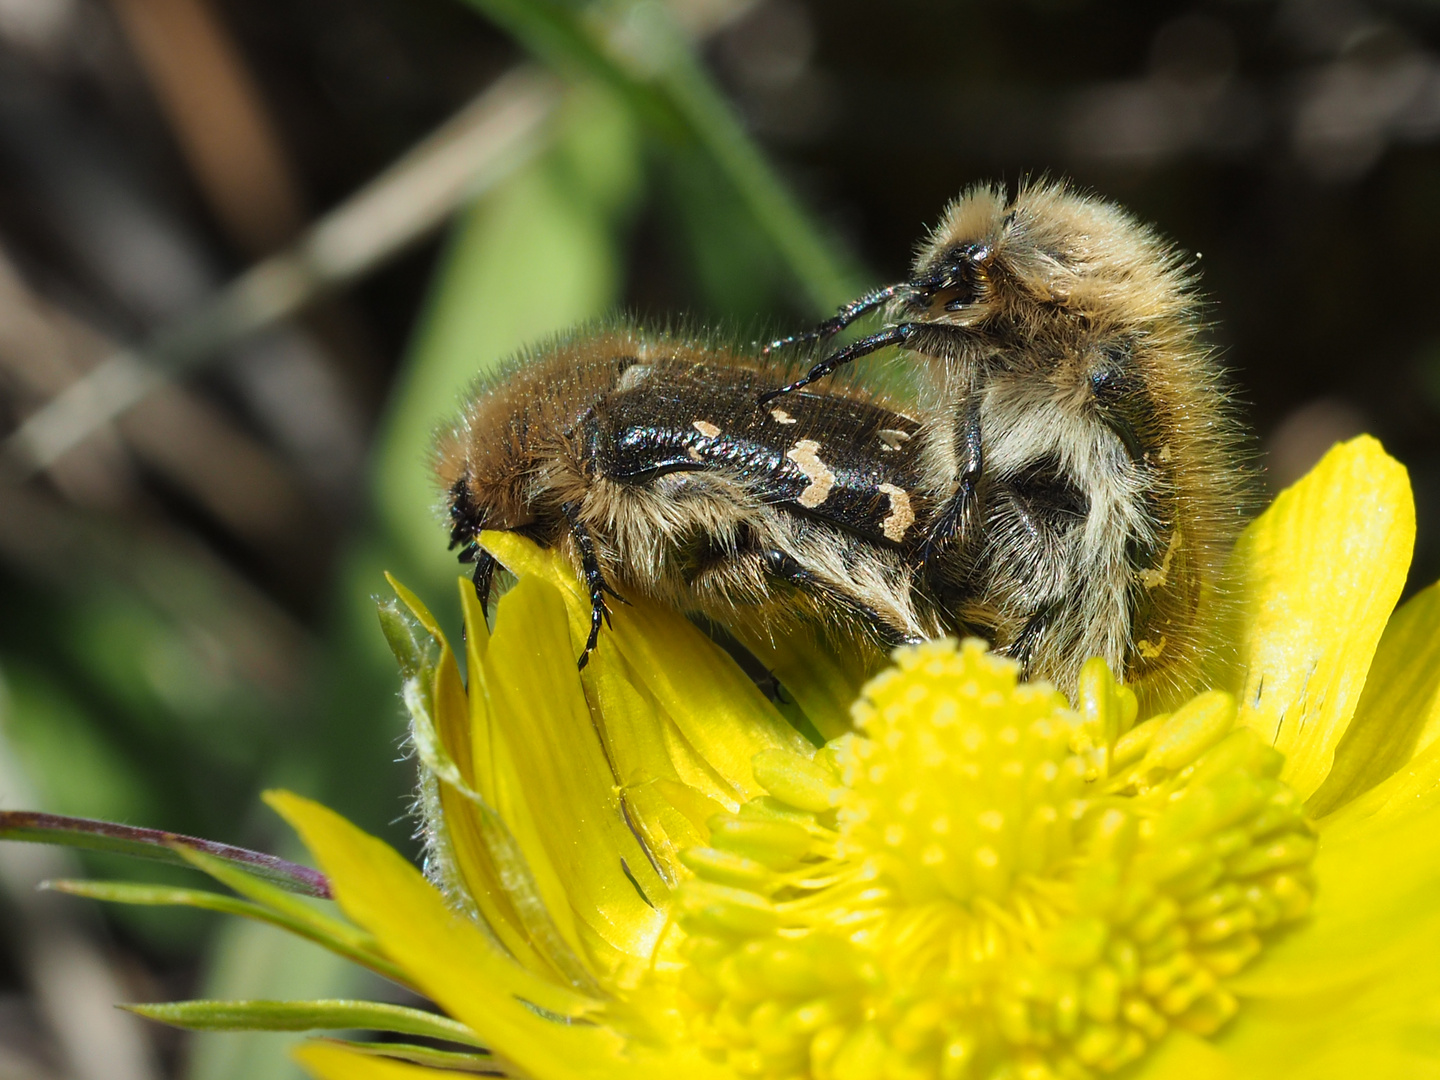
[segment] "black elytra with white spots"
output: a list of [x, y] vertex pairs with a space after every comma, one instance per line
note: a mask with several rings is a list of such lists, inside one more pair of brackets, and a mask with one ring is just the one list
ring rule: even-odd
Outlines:
[[657, 378], [655, 366], [637, 363], [622, 378], [620, 387], [590, 408], [575, 433], [598, 475], [621, 482], [643, 482], [668, 473], [725, 470], [746, 481], [764, 502], [791, 512], [815, 516], [877, 544], [908, 547], [921, 533], [915, 524], [923, 518], [919, 422], [870, 402], [834, 395], [797, 392], [760, 406], [757, 399], [770, 387], [756, 372], [701, 364], [663, 366], [663, 375]]

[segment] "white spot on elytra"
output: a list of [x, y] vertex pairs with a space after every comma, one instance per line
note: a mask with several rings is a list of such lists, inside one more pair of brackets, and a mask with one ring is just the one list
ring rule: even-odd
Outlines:
[[776, 406], [770, 410], [771, 417], [777, 422], [783, 425], [789, 425], [799, 422], [794, 418], [785, 410]]
[[625, 369], [621, 375], [616, 385], [616, 391], [621, 392], [632, 389], [649, 379], [654, 369], [649, 365], [641, 363], [635, 363]]
[[1169, 570], [1175, 553], [1180, 545], [1181, 537], [1178, 527], [1174, 532], [1159, 570], [1141, 569], [1139, 575], [1141, 582], [1146, 589], [1153, 589], [1167, 583]]
[[888, 452], [898, 451], [913, 437], [908, 433], [898, 429], [880, 429], [877, 434], [882, 446], [882, 450]]
[[721, 433], [721, 429], [712, 423], [701, 420], [695, 420], [692, 424], [693, 428], [702, 435], [708, 438], [714, 438]]
[[699, 462], [703, 462], [704, 459], [700, 453], [692, 446], [686, 448], [687, 455], [692, 461]]
[[888, 539], [894, 542], [902, 541], [906, 533], [915, 520], [908, 493], [903, 488], [890, 484], [880, 484], [877, 489], [888, 496], [890, 512], [882, 522], [882, 533]]
[[794, 462], [809, 482], [798, 498], [799, 505], [808, 508], [818, 507], [825, 502], [834, 486], [835, 475], [818, 456], [820, 445], [816, 440], [799, 440], [785, 456]]

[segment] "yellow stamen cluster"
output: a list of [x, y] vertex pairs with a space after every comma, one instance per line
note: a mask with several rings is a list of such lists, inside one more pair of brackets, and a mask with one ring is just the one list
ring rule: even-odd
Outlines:
[[1259, 953], [1265, 934], [1308, 911], [1315, 840], [1296, 795], [1276, 778], [1282, 757], [1235, 721], [1234, 701], [1222, 693], [1202, 694], [1177, 712], [1134, 725], [1134, 699], [1094, 660], [1084, 675], [1078, 714], [1048, 685], [1017, 685], [1016, 667], [969, 641], [932, 643], [899, 652], [897, 666], [871, 682], [855, 709], [856, 733], [831, 742], [810, 760], [777, 750], [755, 758], [756, 779], [770, 794], [711, 821], [711, 846], [689, 850], [684, 860], [697, 876], [682, 889], [679, 921], [687, 933], [682, 989], [695, 1037], [742, 1076], [847, 1080], [874, 1077], [1088, 1077], [1113, 1071], [1137, 1059], [1173, 1026], [1208, 1035], [1230, 1019], [1238, 1005], [1224, 983]]

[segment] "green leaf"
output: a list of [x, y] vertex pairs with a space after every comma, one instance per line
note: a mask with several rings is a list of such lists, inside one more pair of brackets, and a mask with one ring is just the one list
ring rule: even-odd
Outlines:
[[487, 1075], [508, 1075], [490, 1055], [440, 1050], [412, 1044], [373, 1042], [359, 1042], [335, 1039], [325, 1039], [320, 1041], [335, 1043], [364, 1054], [401, 1060], [426, 1066], [454, 1071], [479, 1073]]
[[[216, 928], [214, 948], [194, 997], [220, 1001], [308, 1001], [361, 998], [374, 994], [370, 972], [326, 949], [310, 947], [271, 925], [251, 919], [233, 919]], [[303, 1032], [215, 1032], [191, 1040], [184, 1080], [310, 1080], [292, 1056], [292, 1051], [312, 1037]]]
[[[412, 986], [405, 974], [375, 949], [372, 938], [366, 933], [337, 920], [328, 918], [297, 903], [294, 910], [277, 910], [269, 906], [208, 891], [165, 886], [99, 881], [57, 880], [43, 883], [43, 887], [56, 891], [106, 902], [148, 906], [181, 906], [236, 915], [270, 924], [313, 942], [402, 985]], [[287, 895], [274, 889], [282, 897]]]
[[114, 852], [177, 865], [192, 865], [185, 852], [199, 853], [218, 863], [240, 867], [248, 874], [291, 892], [324, 899], [330, 899], [329, 882], [320, 872], [277, 857], [229, 845], [160, 830], [132, 827], [109, 822], [24, 811], [0, 811], [0, 839], [55, 844], [95, 851]]
[[138, 1015], [176, 1027], [198, 1031], [274, 1031], [357, 1030], [385, 1031], [432, 1038], [485, 1049], [468, 1027], [446, 1017], [398, 1005], [356, 1000], [279, 1001], [228, 1001], [196, 1000], [172, 1003], [128, 1005], [122, 1007]]
[[403, 973], [379, 953], [371, 934], [347, 923], [324, 914], [305, 902], [236, 867], [201, 852], [184, 851], [186, 861], [270, 912], [275, 923], [374, 970], [404, 985], [411, 985]]
[[608, 26], [596, 18], [598, 5], [577, 5], [548, 0], [467, 0], [518, 39], [542, 61], [566, 75], [582, 74], [602, 80], [622, 95], [640, 117], [663, 137], [680, 137], [697, 145], [734, 187], [756, 223], [771, 240], [818, 311], [827, 311], [863, 290], [861, 274], [814, 225], [745, 131], [743, 124], [703, 68], [662, 3], [645, 2], [623, 5]]

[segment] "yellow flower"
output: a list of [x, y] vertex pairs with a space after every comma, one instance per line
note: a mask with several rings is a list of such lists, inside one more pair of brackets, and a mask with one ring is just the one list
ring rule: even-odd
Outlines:
[[[1406, 473], [1372, 439], [1340, 445], [1247, 529], [1235, 552], [1234, 653], [1206, 691], [1172, 714], [1137, 720], [1135, 698], [1092, 660], [1074, 708], [1046, 685], [1017, 685], [1014, 667], [974, 643], [935, 642], [897, 652], [896, 663], [868, 682], [804, 638], [747, 642], [785, 688], [779, 707], [685, 619], [644, 605], [621, 607], [585, 672], [573, 663], [588, 630], [588, 600], [561, 559], [511, 535], [482, 539], [520, 581], [500, 602], [493, 636], [465, 586], [467, 684], [428, 612], [401, 590], [423, 631], [389, 613], [422, 764], [428, 876], [327, 809], [288, 793], [270, 796], [327, 873], [340, 906], [375, 951], [515, 1074], [529, 1077], [720, 1078], [1373, 1077], [1440, 1077], [1440, 585], [1422, 592], [1393, 615], [1411, 553], [1415, 523]], [[402, 1061], [334, 1043], [309, 1043], [299, 1055], [319, 1080], [430, 1078], [440, 1056]]]

